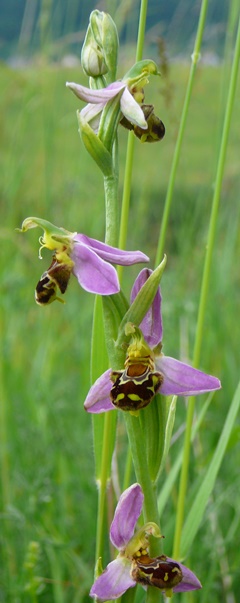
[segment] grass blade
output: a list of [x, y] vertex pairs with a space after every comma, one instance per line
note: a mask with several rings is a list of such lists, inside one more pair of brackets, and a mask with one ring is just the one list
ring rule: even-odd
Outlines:
[[184, 558], [187, 554], [201, 523], [209, 497], [214, 487], [217, 475], [223, 459], [229, 439], [240, 405], [240, 381], [232, 401], [219, 441], [205, 477], [192, 505], [183, 529], [181, 549], [181, 558]]
[[[170, 495], [172, 489], [175, 483], [180, 470], [182, 464], [183, 454], [183, 449], [179, 455], [178, 455], [167, 476], [166, 477], [164, 482], [161, 487], [158, 499], [158, 508], [160, 516], [161, 517], [166, 505]], [[213, 398], [214, 392], [211, 392], [203, 406], [195, 424], [193, 425], [191, 442], [193, 441], [197, 433], [200, 428], [208, 408]]]

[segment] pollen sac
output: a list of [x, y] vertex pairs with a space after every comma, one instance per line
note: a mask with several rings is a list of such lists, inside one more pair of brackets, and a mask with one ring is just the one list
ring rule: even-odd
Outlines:
[[52, 262], [48, 270], [43, 273], [36, 287], [35, 294], [35, 301], [40, 305], [47, 305], [51, 303], [56, 299], [62, 302], [61, 298], [57, 297], [57, 291], [59, 287], [60, 293], [65, 293], [67, 288], [72, 269], [71, 265], [65, 264], [58, 262], [54, 254]]
[[154, 559], [150, 558], [147, 554], [134, 559], [131, 571], [132, 578], [142, 585], [148, 586], [154, 586], [163, 590], [171, 589], [181, 582], [183, 577], [180, 566], [175, 562], [166, 560], [168, 559], [163, 555]]
[[111, 375], [111, 379], [114, 384], [112, 387], [110, 394], [112, 402], [119, 409], [126, 411], [133, 411], [141, 409], [148, 405], [156, 394], [163, 381], [163, 376], [158, 372], [154, 372], [145, 364], [140, 362], [128, 365], [124, 371], [114, 371]]
[[155, 114], [153, 105], [142, 104], [141, 107], [147, 122], [147, 129], [143, 129], [136, 125], [131, 124], [124, 116], [121, 120], [120, 124], [129, 130], [133, 130], [135, 135], [143, 142], [156, 142], [160, 140], [164, 137], [165, 133], [165, 127], [163, 123]]

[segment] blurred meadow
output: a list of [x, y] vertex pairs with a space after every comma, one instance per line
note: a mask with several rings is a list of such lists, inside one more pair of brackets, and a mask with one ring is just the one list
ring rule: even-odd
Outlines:
[[[38, 231], [31, 231], [24, 236], [16, 231], [26, 216], [39, 216], [71, 231], [82, 232], [99, 239], [104, 239], [104, 223], [102, 178], [80, 142], [75, 111], [82, 105], [65, 87], [66, 80], [88, 84], [79, 67], [68, 68], [58, 64], [49, 64], [43, 57], [34, 64], [18, 71], [2, 63], [0, 67], [1, 213], [1, 326], [2, 336], [0, 429], [1, 443], [1, 469], [0, 602], [86, 603], [92, 580], [94, 561], [96, 501], [92, 447], [91, 418], [83, 409], [83, 402], [90, 385], [89, 369], [92, 315], [94, 299], [79, 287], [73, 276], [62, 304], [54, 303], [43, 309], [34, 303], [34, 290], [37, 282], [51, 261], [46, 250], [42, 260], [38, 259]], [[215, 67], [200, 63], [197, 70], [177, 176], [165, 250], [168, 260], [162, 283], [165, 353], [191, 362], [196, 325], [198, 305], [218, 150], [231, 64], [230, 60]], [[205, 325], [205, 335], [201, 358], [201, 369], [217, 376], [222, 380], [222, 390], [213, 397], [194, 442], [191, 460], [189, 506], [214, 453], [239, 377], [239, 252], [240, 175], [239, 164], [240, 130], [240, 82], [238, 82], [226, 161]], [[165, 197], [190, 65], [190, 60], [168, 64], [162, 78], [150, 83], [146, 91], [146, 102], [152, 102], [166, 127], [166, 137], [157, 145], [135, 143], [128, 249], [140, 249], [149, 255], [153, 267]], [[240, 428], [239, 421], [235, 424], [202, 524], [190, 553], [191, 565], [205, 587], [190, 598], [176, 596], [173, 600], [234, 603], [239, 597], [239, 488]], [[186, 413], [184, 398], [179, 398], [173, 439], [166, 468], [160, 478], [160, 486], [181, 449]], [[162, 528], [170, 554], [176, 498], [176, 484], [165, 504], [162, 516]], [[120, 195], [121, 199], [128, 133], [122, 129], [119, 133], [120, 170]], [[130, 267], [124, 274], [124, 289], [127, 297], [139, 267]], [[126, 450], [126, 439], [121, 416], [118, 431], [118, 451]], [[126, 71], [125, 57], [134, 62], [134, 51], [124, 52], [119, 77]], [[207, 396], [199, 396], [195, 413], [200, 412]]]

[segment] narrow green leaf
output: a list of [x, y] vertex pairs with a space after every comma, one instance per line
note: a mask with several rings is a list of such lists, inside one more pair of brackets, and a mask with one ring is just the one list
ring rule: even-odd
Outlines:
[[[108, 357], [105, 340], [103, 316], [102, 303], [102, 299], [100, 296], [96, 296], [95, 300], [92, 333], [91, 356], [91, 384], [108, 368]], [[104, 414], [96, 415], [92, 415], [94, 452], [95, 462], [95, 468], [96, 480], [100, 479], [101, 472], [102, 452], [102, 447], [104, 427]]]
[[[175, 483], [181, 467], [183, 455], [183, 451], [181, 451], [174, 463], [169, 473], [165, 479], [160, 491], [158, 499], [158, 506], [160, 517], [164, 510], [172, 489]], [[202, 408], [198, 418], [195, 424], [193, 425], [191, 441], [193, 441], [195, 437], [197, 432], [200, 428], [208, 408], [213, 398], [214, 392], [211, 392]]]
[[205, 477], [202, 482], [201, 486], [196, 496], [193, 504], [188, 515], [183, 528], [181, 548], [181, 559], [186, 556], [200, 526], [209, 497], [214, 487], [216, 479], [231, 433], [239, 409], [240, 401], [240, 381], [232, 401], [219, 441]]
[[161, 430], [160, 411], [159, 412], [160, 402], [160, 397], [158, 394], [151, 403], [146, 408], [142, 409], [139, 416], [142, 430], [144, 435], [144, 445], [146, 448], [146, 453], [149, 473], [152, 481], [155, 482], [159, 469], [161, 461], [163, 449], [163, 442]]
[[[103, 552], [106, 494], [107, 484], [111, 474], [111, 466], [112, 456], [115, 444], [116, 434], [117, 412], [106, 413], [93, 415], [93, 434], [95, 465], [95, 474], [98, 487], [98, 503], [97, 522], [96, 545], [96, 559], [102, 556]], [[105, 340], [102, 299], [101, 296], [97, 296], [95, 301], [92, 338], [91, 373], [92, 382], [102, 374], [109, 366], [108, 357]]]
[[151, 404], [141, 411], [140, 416], [140, 420], [145, 442], [148, 462], [148, 467], [151, 479], [154, 483], [157, 479], [161, 468], [162, 468], [168, 452], [174, 422], [176, 402], [177, 397], [163, 397], [157, 394]]
[[168, 396], [167, 398], [161, 400], [160, 408], [161, 418], [162, 416], [161, 424], [161, 428], [163, 432], [163, 448], [161, 460], [158, 472], [158, 476], [164, 465], [169, 451], [172, 434], [175, 418], [176, 406], [177, 400], [177, 396], [171, 396], [173, 397]]
[[60, 556], [57, 554], [56, 550], [53, 545], [48, 542], [45, 546], [45, 548], [51, 570], [52, 582], [52, 599], [53, 603], [64, 603], [63, 571], [61, 560]]

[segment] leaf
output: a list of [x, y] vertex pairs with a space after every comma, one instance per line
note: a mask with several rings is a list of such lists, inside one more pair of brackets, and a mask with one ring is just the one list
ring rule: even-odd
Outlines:
[[181, 558], [185, 558], [200, 526], [208, 500], [213, 490], [218, 472], [221, 465], [236, 417], [239, 409], [240, 401], [240, 381], [239, 383], [234, 396], [217, 446], [208, 469], [188, 515], [183, 528], [181, 548]]
[[[178, 456], [174, 463], [161, 488], [161, 491], [158, 498], [158, 507], [160, 516], [161, 516], [169, 497], [174, 484], [175, 484], [176, 480], [182, 464], [183, 450]], [[208, 408], [212, 400], [213, 396], [215, 392], [211, 392], [208, 396], [206, 401], [202, 408], [198, 418], [192, 430], [192, 434], [191, 441], [193, 441], [201, 425]]]
[[144, 434], [144, 440], [146, 447], [149, 471], [152, 481], [156, 481], [158, 477], [159, 473], [163, 466], [168, 452], [174, 423], [176, 402], [177, 397], [163, 397], [157, 394], [151, 404], [141, 411], [140, 418], [142, 430]]
[[[91, 371], [91, 382], [93, 383], [108, 367], [108, 357], [105, 340], [102, 303], [102, 299], [100, 296], [96, 296], [94, 310], [92, 337]], [[102, 456], [104, 436], [105, 414], [106, 413], [93, 415], [92, 419], [93, 423], [93, 438], [94, 446], [95, 468], [96, 479], [98, 482], [101, 478], [102, 472]], [[106, 470], [107, 477], [109, 477], [111, 472], [111, 463], [114, 446], [116, 425], [114, 426], [111, 432], [111, 442], [109, 442], [109, 449], [108, 460]], [[108, 413], [113, 415], [116, 413]], [[114, 422], [115, 417], [112, 418]]]
[[168, 453], [170, 446], [175, 417], [177, 399], [177, 395], [172, 397], [168, 397], [164, 402], [166, 407], [164, 415], [165, 420], [163, 425], [165, 427], [163, 436], [164, 442], [163, 450], [159, 472], [161, 471], [165, 463]]

